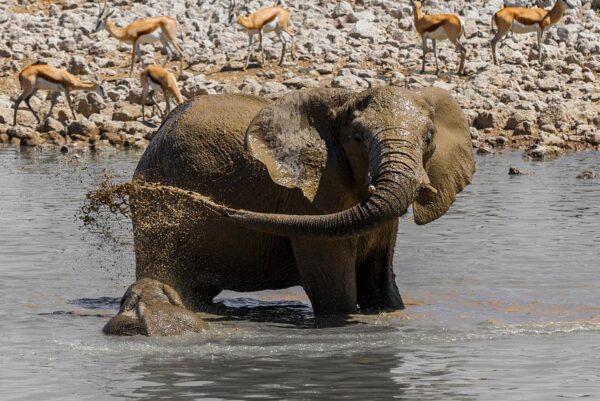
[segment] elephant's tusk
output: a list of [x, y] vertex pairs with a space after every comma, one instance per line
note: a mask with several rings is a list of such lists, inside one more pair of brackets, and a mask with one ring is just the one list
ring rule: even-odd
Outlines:
[[368, 189], [369, 194], [373, 195], [376, 191], [376, 187], [374, 185], [370, 185], [369, 184]]
[[422, 186], [422, 189], [425, 189], [433, 193], [433, 194], [437, 194], [438, 192], [439, 191], [430, 184], [428, 183]]
[[437, 189], [432, 186], [429, 178], [426, 172], [423, 170], [421, 175], [420, 182], [420, 189], [423, 190], [427, 190], [433, 194], [437, 194], [438, 193]]

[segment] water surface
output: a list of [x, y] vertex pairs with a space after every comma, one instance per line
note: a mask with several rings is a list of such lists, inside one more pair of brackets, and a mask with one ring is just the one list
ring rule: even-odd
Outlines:
[[[107, 173], [124, 180], [130, 177], [140, 154], [125, 152], [75, 157], [48, 150], [17, 150], [0, 148], [0, 390], [1, 400], [219, 399], [341, 399], [356, 400], [379, 399], [504, 400], [600, 399], [600, 180], [575, 180], [579, 171], [600, 167], [599, 153], [580, 153], [544, 163], [523, 161], [518, 153], [477, 158], [477, 175], [446, 216], [426, 226], [416, 226], [407, 215], [400, 226], [395, 267], [399, 288], [411, 305], [403, 312], [364, 316], [322, 327], [314, 321], [302, 289], [249, 294], [223, 293], [220, 298], [233, 312], [212, 322], [208, 334], [178, 338], [114, 338], [101, 335], [101, 328], [118, 307], [118, 299], [135, 277], [129, 222], [116, 223], [112, 244], [83, 229], [76, 215], [87, 192]], [[507, 176], [510, 165], [529, 172], [529, 176]]]

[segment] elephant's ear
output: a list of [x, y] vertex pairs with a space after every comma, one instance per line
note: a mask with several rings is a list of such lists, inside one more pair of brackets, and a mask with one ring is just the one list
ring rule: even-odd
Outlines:
[[245, 145], [248, 152], [265, 165], [273, 181], [282, 186], [289, 188], [300, 188], [306, 198], [312, 201], [315, 196], [328, 161], [328, 150], [340, 148], [334, 145], [337, 135], [332, 110], [342, 104], [349, 94], [345, 91], [332, 89], [313, 89], [294, 92], [279, 99], [259, 112], [247, 129]]
[[447, 91], [436, 88], [427, 88], [420, 91], [421, 95], [434, 108], [434, 123], [436, 130], [434, 137], [435, 148], [432, 155], [424, 166], [431, 185], [436, 191], [426, 188], [421, 190], [413, 205], [414, 219], [417, 224], [426, 224], [444, 215], [455, 200], [457, 194], [469, 184], [475, 171], [475, 165], [467, 121], [460, 107]]
[[181, 306], [183, 306], [183, 303], [178, 293], [170, 286], [166, 284], [162, 284], [161, 287], [163, 291], [163, 292], [167, 297], [172, 305]]

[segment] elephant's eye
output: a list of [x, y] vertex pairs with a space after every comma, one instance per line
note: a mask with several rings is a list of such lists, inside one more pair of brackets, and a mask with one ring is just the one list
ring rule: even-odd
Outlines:
[[428, 131], [426, 136], [425, 139], [426, 144], [429, 145], [432, 143], [434, 134], [434, 129], [432, 128], [431, 127]]
[[354, 141], [359, 144], [363, 142], [363, 141], [362, 137], [358, 134], [355, 134], [353, 138]]

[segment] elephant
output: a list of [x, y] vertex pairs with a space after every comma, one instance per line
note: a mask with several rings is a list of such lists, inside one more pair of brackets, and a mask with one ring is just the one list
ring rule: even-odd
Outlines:
[[165, 282], [177, 289], [191, 309], [210, 310], [213, 298], [224, 289], [245, 292], [302, 285], [316, 315], [345, 315], [360, 312], [396, 310], [405, 308], [391, 269], [399, 219], [412, 204], [415, 223], [424, 225], [444, 215], [460, 191], [471, 182], [475, 169], [468, 124], [460, 107], [448, 92], [434, 87], [416, 90], [387, 86], [356, 93], [341, 89], [314, 88], [292, 92], [273, 102], [253, 95], [235, 94], [201, 96], [179, 106], [160, 127], [137, 165], [132, 182], [175, 187], [203, 195], [207, 201], [197, 203], [177, 194], [160, 196], [145, 190], [130, 198], [138, 279], [148, 277]]
[[179, 294], [170, 286], [155, 280], [144, 278], [133, 283], [122, 297], [118, 314], [109, 321], [103, 329], [103, 334], [110, 335], [131, 336], [135, 335], [158, 336], [173, 336], [205, 331], [207, 325], [197, 314], [185, 308]]

